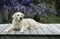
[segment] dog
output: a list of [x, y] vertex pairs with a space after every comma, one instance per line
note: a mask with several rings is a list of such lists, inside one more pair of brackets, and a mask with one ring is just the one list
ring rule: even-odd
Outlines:
[[13, 18], [12, 22], [12, 26], [14, 26], [8, 31], [19, 30], [21, 32], [25, 31], [23, 30], [25, 29], [29, 29], [27, 30], [31, 29], [35, 29], [39, 27], [36, 21], [30, 18], [24, 18], [23, 20], [24, 14], [20, 12], [17, 12], [13, 14], [12, 17]]

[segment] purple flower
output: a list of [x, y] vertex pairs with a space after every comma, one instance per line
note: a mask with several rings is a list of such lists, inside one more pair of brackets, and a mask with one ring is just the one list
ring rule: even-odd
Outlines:
[[25, 6], [20, 6], [20, 11], [24, 13], [25, 13], [26, 9]]
[[38, 6], [41, 6], [43, 4], [38, 4]]
[[38, 6], [33, 6], [33, 10], [37, 10], [38, 8]]
[[35, 4], [31, 3], [30, 2], [29, 7], [33, 7], [34, 5]]
[[8, 9], [8, 6], [4, 5], [3, 8], [4, 10]]
[[29, 5], [29, 3], [32, 1], [30, 0], [22, 0], [22, 4]]
[[33, 9], [29, 9], [30, 13], [32, 10]]
[[42, 11], [45, 11], [44, 7], [43, 9], [42, 7]]
[[20, 9], [22, 10], [26, 9], [25, 6], [21, 6]]
[[11, 10], [11, 6], [8, 6], [8, 9]]
[[16, 5], [17, 11], [20, 11], [19, 7], [17, 6]]
[[39, 11], [39, 15], [40, 14], [43, 12]]
[[26, 12], [31, 13], [33, 12], [33, 9], [29, 7], [26, 7]]
[[43, 11], [39, 11], [38, 14], [41, 14], [42, 12]]
[[46, 7], [41, 7], [41, 10], [44, 12], [46, 9]]

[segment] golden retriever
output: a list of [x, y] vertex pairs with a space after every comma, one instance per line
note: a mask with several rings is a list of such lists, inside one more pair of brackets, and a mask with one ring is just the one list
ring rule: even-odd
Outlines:
[[12, 25], [13, 27], [9, 29], [9, 31], [18, 30], [21, 32], [23, 32], [25, 28], [26, 29], [34, 29], [39, 27], [36, 21], [30, 18], [27, 18], [23, 19], [24, 15], [24, 14], [20, 12], [17, 12], [12, 15], [13, 20], [12, 21]]

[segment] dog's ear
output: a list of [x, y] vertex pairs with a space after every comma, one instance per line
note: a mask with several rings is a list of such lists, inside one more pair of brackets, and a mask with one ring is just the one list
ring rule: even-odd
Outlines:
[[21, 15], [24, 17], [24, 14]]
[[13, 20], [16, 16], [14, 13], [12, 16]]

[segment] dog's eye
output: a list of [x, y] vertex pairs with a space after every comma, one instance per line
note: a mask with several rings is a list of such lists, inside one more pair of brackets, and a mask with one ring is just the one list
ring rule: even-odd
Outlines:
[[22, 17], [24, 16], [22, 15], [21, 15]]
[[17, 16], [19, 16], [18, 14]]

